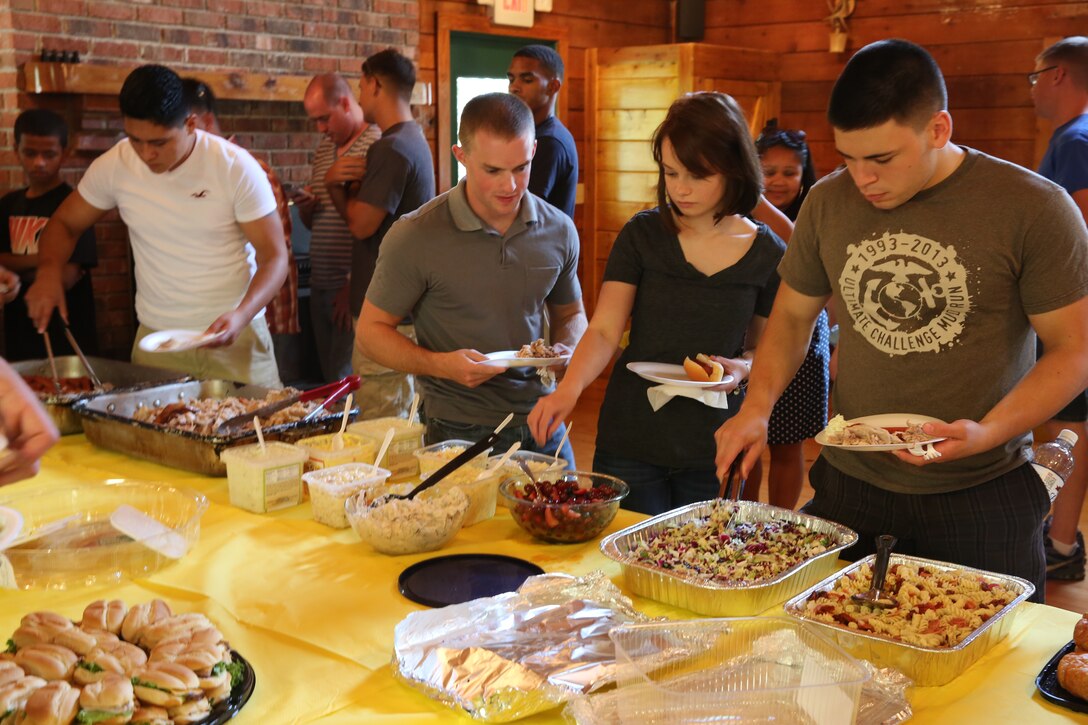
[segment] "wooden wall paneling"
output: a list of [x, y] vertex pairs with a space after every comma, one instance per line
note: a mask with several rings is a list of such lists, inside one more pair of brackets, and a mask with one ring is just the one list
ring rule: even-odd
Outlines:
[[[589, 123], [583, 131], [586, 152], [579, 158], [584, 181], [585, 199], [583, 206], [583, 226], [581, 232], [581, 251], [579, 264], [584, 304], [588, 315], [592, 314], [600, 287], [600, 266], [597, 262], [598, 251], [597, 230], [601, 226], [602, 202], [598, 197], [597, 175], [600, 164], [596, 151], [599, 142], [597, 123]], [[599, 49], [591, 48], [586, 51], [583, 71], [586, 85], [585, 112], [589, 118], [596, 119], [599, 111], [596, 90], [599, 84], [601, 67], [598, 62]]]

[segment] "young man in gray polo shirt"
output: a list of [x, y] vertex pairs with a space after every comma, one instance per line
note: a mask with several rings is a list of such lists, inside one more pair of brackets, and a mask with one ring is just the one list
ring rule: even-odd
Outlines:
[[[462, 183], [394, 223], [381, 245], [377, 266], [362, 309], [356, 339], [365, 354], [384, 366], [421, 376], [428, 443], [451, 438], [475, 439], [486, 435], [512, 411], [516, 418], [504, 431], [497, 447], [504, 448], [519, 440], [524, 449], [553, 453], [564, 431], [562, 426], [543, 447], [534, 443], [525, 418], [539, 397], [548, 392], [533, 368], [508, 368], [486, 363], [485, 352], [515, 349], [544, 335], [548, 323], [553, 345], [573, 349], [587, 326], [577, 275], [578, 241], [574, 225], [564, 213], [526, 192], [535, 145], [533, 113], [513, 95], [494, 93], [476, 97], [464, 107], [455, 155], [467, 170]], [[418, 345], [396, 331], [397, 323], [409, 312], [414, 318]], [[569, 442], [559, 454], [573, 464]]]

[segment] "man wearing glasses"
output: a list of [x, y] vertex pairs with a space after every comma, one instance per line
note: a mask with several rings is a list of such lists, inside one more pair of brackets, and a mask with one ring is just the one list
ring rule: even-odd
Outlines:
[[[1037, 173], [1063, 187], [1073, 199], [1084, 218], [1088, 219], [1088, 37], [1074, 36], [1055, 43], [1036, 57], [1036, 70], [1027, 74], [1037, 115], [1053, 124], [1054, 130]], [[1079, 436], [1073, 455], [1078, 462], [1055, 502], [1046, 538], [1047, 578], [1058, 580], [1077, 581], [1085, 579], [1085, 559], [1084, 540], [1077, 527], [1088, 484], [1088, 391], [1083, 391], [1043, 426], [1049, 439], [1055, 438], [1062, 428], [1070, 428]]]

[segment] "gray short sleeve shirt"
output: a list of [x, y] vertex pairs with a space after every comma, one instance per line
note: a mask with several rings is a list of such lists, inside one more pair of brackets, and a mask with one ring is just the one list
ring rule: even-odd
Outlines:
[[[366, 296], [370, 302], [390, 315], [412, 315], [420, 346], [441, 353], [469, 347], [484, 353], [515, 349], [545, 335], [545, 306], [571, 304], [582, 297], [577, 275], [578, 239], [574, 225], [565, 214], [528, 192], [523, 199], [518, 217], [503, 236], [487, 226], [470, 208], [463, 182], [393, 224], [381, 246], [376, 271]], [[511, 411], [522, 421], [545, 390], [533, 368], [513, 368], [473, 390], [450, 380], [421, 376], [428, 415], [461, 422], [489, 425], [497, 424]]]

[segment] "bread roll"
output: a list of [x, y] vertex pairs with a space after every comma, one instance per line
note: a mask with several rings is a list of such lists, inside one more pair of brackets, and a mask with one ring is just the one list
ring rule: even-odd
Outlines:
[[82, 656], [87, 654], [97, 647], [98, 643], [96, 638], [89, 633], [74, 627], [57, 632], [52, 639], [51, 643], [71, 650], [77, 654]]
[[142, 630], [149, 625], [172, 616], [172, 612], [167, 604], [158, 598], [149, 602], [134, 606], [128, 611], [123, 621], [121, 629], [121, 636], [125, 641], [137, 643]]
[[0, 686], [0, 713], [12, 711], [22, 711], [28, 698], [33, 692], [47, 684], [44, 679], [33, 676], [26, 676]]
[[211, 706], [207, 698], [201, 697], [202, 698], [187, 701], [179, 706], [168, 708], [168, 713], [176, 725], [188, 725], [199, 722], [208, 716], [211, 710]]
[[1057, 671], [1058, 680], [1062, 687], [1075, 696], [1088, 700], [1088, 653], [1071, 653], [1066, 655], [1060, 660]]
[[1075, 625], [1073, 636], [1073, 640], [1078, 650], [1088, 650], [1088, 614], [1086, 614]]
[[186, 613], [172, 616], [152, 623], [143, 628], [139, 635], [138, 644], [152, 650], [159, 643], [182, 639], [190, 639], [195, 632], [210, 629], [215, 632], [218, 639], [223, 639], [206, 616], [199, 613]]
[[81, 710], [85, 715], [94, 715], [95, 725], [123, 725], [129, 721], [135, 709], [134, 689], [129, 679], [119, 674], [109, 673], [102, 679], [85, 687], [80, 695], [79, 702]]
[[149, 665], [135, 673], [133, 683], [136, 696], [141, 702], [162, 707], [171, 708], [179, 706], [191, 695], [202, 695], [197, 676], [192, 670], [171, 662], [161, 662]]
[[110, 632], [116, 635], [120, 633], [128, 610], [123, 601], [119, 600], [97, 600], [86, 607], [79, 627], [85, 630], [98, 630]]
[[[25, 677], [25, 672], [13, 661], [4, 661], [0, 663], [0, 686]], [[2, 709], [0, 713], [4, 712]]]
[[50, 682], [33, 692], [27, 700], [25, 707], [25, 717], [20, 720], [21, 725], [71, 725], [79, 710], [80, 691], [63, 681], [57, 680]]
[[173, 725], [173, 721], [170, 718], [165, 708], [137, 703], [137, 709], [134, 714], [128, 725]]
[[61, 646], [48, 644], [39, 644], [19, 650], [16, 654], [15, 661], [27, 674], [40, 677], [46, 680], [68, 680], [80, 658], [71, 650]]

